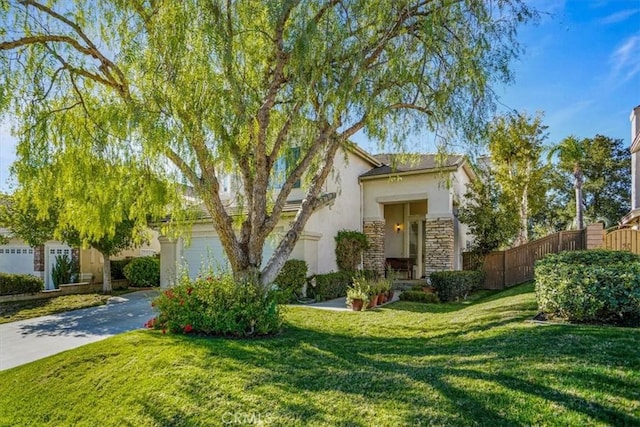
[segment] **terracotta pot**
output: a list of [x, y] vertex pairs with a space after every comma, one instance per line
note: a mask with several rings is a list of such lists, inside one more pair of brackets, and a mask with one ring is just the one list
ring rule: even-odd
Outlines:
[[370, 302], [369, 300], [369, 305], [368, 303], [367, 308], [372, 308], [376, 307], [377, 303], [378, 296], [376, 295], [374, 296], [372, 296]]
[[378, 295], [378, 304], [382, 304], [386, 303], [387, 299], [387, 298], [386, 294], [383, 293]]
[[361, 299], [356, 299], [352, 300], [352, 304], [351, 304], [353, 312], [354, 311], [362, 311], [363, 304], [363, 300]]
[[387, 295], [387, 299], [388, 301], [392, 301], [394, 296], [394, 291], [392, 290], [390, 290]]

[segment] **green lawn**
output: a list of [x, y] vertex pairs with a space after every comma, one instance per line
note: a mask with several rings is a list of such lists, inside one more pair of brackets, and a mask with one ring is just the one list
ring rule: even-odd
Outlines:
[[118, 290], [109, 295], [97, 294], [87, 294], [67, 295], [50, 298], [46, 298], [23, 301], [7, 302], [0, 303], [0, 324], [22, 320], [64, 312], [84, 308], [92, 307], [106, 304], [109, 298], [113, 296], [122, 295], [136, 290]]
[[82, 294], [80, 295], [70, 295], [24, 301], [0, 303], [0, 324], [58, 313], [66, 311], [102, 305], [106, 303], [110, 295], [90, 294]]
[[126, 334], [0, 373], [0, 425], [128, 425], [132, 426], [197, 425], [342, 425], [346, 426], [447, 425], [640, 425], [640, 329], [534, 323], [527, 321], [537, 312], [531, 284], [488, 295], [467, 304], [427, 305], [403, 302], [363, 313], [322, 311], [304, 307], [288, 308], [286, 332], [275, 338], [243, 341], [162, 335], [159, 331], [140, 331]]

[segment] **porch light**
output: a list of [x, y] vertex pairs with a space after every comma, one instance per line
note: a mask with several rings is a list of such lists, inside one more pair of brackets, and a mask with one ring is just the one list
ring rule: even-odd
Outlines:
[[395, 225], [396, 233], [399, 233], [401, 230], [401, 225], [402, 224], [398, 223]]

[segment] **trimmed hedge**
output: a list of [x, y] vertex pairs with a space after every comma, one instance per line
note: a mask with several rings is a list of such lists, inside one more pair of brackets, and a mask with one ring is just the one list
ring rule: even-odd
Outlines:
[[353, 276], [355, 273], [351, 272], [342, 271], [323, 274], [317, 274], [311, 279], [315, 279], [315, 287], [313, 283], [307, 287], [308, 293], [313, 294], [309, 296], [313, 296], [318, 302], [346, 296], [347, 288], [351, 285]]
[[286, 261], [278, 276], [276, 278], [274, 282], [278, 287], [280, 294], [279, 300], [284, 303], [295, 301], [297, 296], [301, 296], [302, 288], [305, 283], [308, 269], [307, 264], [304, 260], [291, 259]]
[[636, 320], [640, 318], [640, 257], [632, 253], [602, 250], [576, 251], [549, 255], [537, 262], [535, 266], [536, 295], [540, 311], [547, 313], [553, 313], [572, 321], [623, 323], [629, 320]]
[[159, 286], [160, 280], [160, 260], [155, 257], [141, 257], [134, 259], [124, 267], [124, 272], [126, 279], [130, 282], [130, 286], [135, 287]]
[[44, 288], [44, 283], [42, 279], [31, 275], [0, 273], [0, 295], [7, 295], [31, 293], [36, 293], [42, 291]]
[[336, 260], [339, 270], [352, 272], [356, 270], [361, 262], [363, 251], [368, 248], [368, 241], [367, 236], [363, 233], [358, 231], [344, 230], [340, 230], [335, 237], [336, 246], [335, 248]]
[[428, 293], [421, 291], [408, 290], [410, 291], [405, 291], [400, 294], [400, 301], [408, 301], [426, 303], [435, 303], [439, 302], [438, 296], [433, 293]]
[[126, 279], [124, 272], [124, 268], [134, 259], [128, 257], [127, 259], [115, 260], [111, 260], [111, 278], [114, 280], [121, 280]]
[[442, 271], [431, 273], [430, 278], [432, 286], [436, 288], [439, 300], [443, 302], [452, 301], [460, 299], [465, 299], [468, 293], [481, 287], [484, 279], [484, 274], [480, 271]]

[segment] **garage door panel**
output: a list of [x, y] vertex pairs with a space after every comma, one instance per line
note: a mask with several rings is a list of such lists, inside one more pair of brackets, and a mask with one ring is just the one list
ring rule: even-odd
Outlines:
[[230, 271], [228, 259], [225, 254], [220, 241], [218, 237], [210, 238], [200, 237], [202, 238], [192, 238], [189, 246], [184, 248], [182, 253], [183, 267], [188, 271], [189, 275], [192, 279], [198, 276], [201, 271], [207, 272], [210, 268], [214, 271]]
[[[189, 275], [192, 279], [197, 277], [202, 271], [206, 272], [210, 270], [217, 272], [225, 271], [226, 272], [231, 271], [230, 265], [219, 238], [215, 237], [200, 237], [196, 238], [192, 238], [190, 246], [184, 247], [182, 253], [183, 267], [188, 271]], [[275, 249], [275, 242], [266, 241], [263, 251], [263, 259], [261, 267], [266, 266]]]
[[0, 245], [0, 272], [14, 274], [34, 274], [33, 249], [24, 245]]

